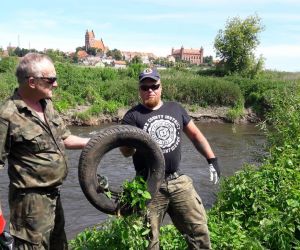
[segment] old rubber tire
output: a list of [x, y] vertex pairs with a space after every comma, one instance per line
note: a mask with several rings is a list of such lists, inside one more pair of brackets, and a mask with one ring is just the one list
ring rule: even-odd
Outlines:
[[[143, 154], [145, 161], [145, 166], [148, 171], [147, 184], [148, 190], [153, 198], [159, 188], [164, 177], [165, 169], [165, 165], [163, 153], [158, 145], [151, 137], [148, 133], [138, 128], [127, 125], [115, 125], [100, 130], [94, 137], [92, 137], [81, 153], [79, 164], [78, 173], [80, 185], [84, 194], [91, 204], [99, 210], [108, 214], [117, 214], [118, 204], [114, 199], [109, 199], [105, 193], [98, 191], [97, 169], [102, 158], [108, 151], [121, 146], [128, 146], [136, 148], [136, 150]], [[101, 173], [101, 168], [99, 172]]]

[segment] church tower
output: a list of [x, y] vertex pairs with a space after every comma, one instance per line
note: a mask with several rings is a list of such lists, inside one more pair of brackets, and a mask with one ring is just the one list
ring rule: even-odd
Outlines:
[[102, 52], [106, 52], [108, 49], [109, 48], [105, 46], [103, 41], [101, 37], [101, 40], [97, 40], [95, 39], [95, 35], [93, 31], [94, 30], [90, 31], [86, 30], [85, 37], [85, 48], [86, 52], [89, 48], [95, 48], [102, 51]]
[[86, 30], [85, 39], [85, 46], [86, 52], [89, 48], [93, 47], [94, 43], [95, 37], [93, 30], [91, 31]]

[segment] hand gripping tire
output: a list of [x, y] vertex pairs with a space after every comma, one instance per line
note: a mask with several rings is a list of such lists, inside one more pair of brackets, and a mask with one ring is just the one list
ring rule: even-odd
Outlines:
[[111, 199], [105, 194], [103, 189], [99, 189], [99, 183], [97, 177], [97, 169], [102, 158], [108, 151], [121, 146], [125, 146], [134, 147], [138, 151], [144, 155], [145, 166], [148, 171], [148, 175], [146, 180], [149, 193], [150, 193], [153, 198], [160, 186], [164, 177], [165, 171], [165, 165], [163, 153], [157, 143], [152, 139], [150, 135], [141, 129], [128, 125], [115, 125], [102, 129], [92, 138], [90, 140], [83, 150], [80, 157], [78, 171], [79, 181], [83, 192], [88, 200], [94, 207], [103, 212], [109, 214], [117, 214], [119, 206], [117, 200]]

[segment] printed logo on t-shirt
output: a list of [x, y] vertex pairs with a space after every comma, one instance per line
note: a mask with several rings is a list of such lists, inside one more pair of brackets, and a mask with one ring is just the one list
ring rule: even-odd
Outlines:
[[168, 115], [158, 115], [150, 117], [144, 125], [143, 130], [149, 133], [154, 140], [158, 143], [163, 152], [164, 153], [168, 153], [175, 150], [179, 144], [180, 140], [180, 135], [179, 137], [180, 129], [180, 125], [178, 121], [174, 118]]

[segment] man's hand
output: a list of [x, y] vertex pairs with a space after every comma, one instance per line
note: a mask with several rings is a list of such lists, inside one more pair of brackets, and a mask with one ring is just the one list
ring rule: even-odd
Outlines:
[[218, 164], [217, 158], [209, 158], [211, 159], [207, 159], [209, 166], [210, 177], [210, 181], [214, 183], [215, 184], [217, 184], [219, 180], [221, 173], [220, 168]]
[[14, 240], [10, 233], [9, 233], [5, 231], [3, 231], [3, 232], [0, 236], [0, 249], [9, 250], [13, 250], [14, 248], [13, 246]]

